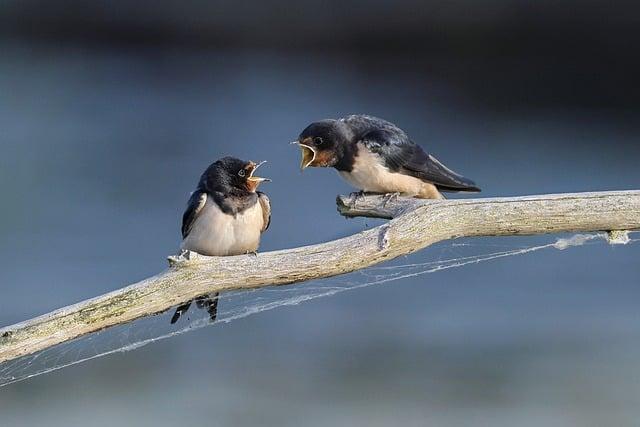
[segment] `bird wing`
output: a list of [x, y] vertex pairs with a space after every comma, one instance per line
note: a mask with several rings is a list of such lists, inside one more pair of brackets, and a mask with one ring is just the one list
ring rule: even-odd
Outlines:
[[391, 122], [372, 116], [359, 114], [347, 116], [341, 119], [344, 123], [348, 125], [353, 132], [357, 135], [363, 135], [370, 131], [377, 130], [381, 130], [390, 131], [397, 135], [408, 139], [408, 138], [404, 131]]
[[360, 141], [368, 150], [381, 156], [386, 166], [392, 171], [406, 174], [434, 184], [441, 190], [448, 191], [481, 191], [474, 182], [453, 171], [445, 166], [433, 156], [427, 153], [418, 145], [411, 141], [403, 131], [394, 126], [371, 130], [364, 135]]
[[207, 193], [201, 190], [195, 190], [192, 194], [189, 200], [185, 211], [183, 215], [181, 232], [182, 230], [182, 237], [186, 238], [190, 231], [196, 219], [201, 212], [205, 205], [207, 200]]
[[270, 201], [266, 194], [261, 192], [257, 192], [258, 196], [258, 200], [260, 204], [262, 210], [263, 222], [263, 226], [260, 232], [263, 232], [267, 230], [270, 224], [271, 220], [271, 206]]

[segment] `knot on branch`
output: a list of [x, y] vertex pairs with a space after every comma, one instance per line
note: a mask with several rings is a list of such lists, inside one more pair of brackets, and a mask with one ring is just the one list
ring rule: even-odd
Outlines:
[[182, 250], [179, 254], [173, 255], [167, 257], [170, 267], [180, 267], [185, 265], [188, 263], [202, 258], [204, 256], [189, 250]]
[[607, 232], [607, 239], [608, 243], [613, 245], [624, 244], [622, 245], [628, 244], [631, 240], [629, 236], [629, 231], [623, 230], [614, 230]]

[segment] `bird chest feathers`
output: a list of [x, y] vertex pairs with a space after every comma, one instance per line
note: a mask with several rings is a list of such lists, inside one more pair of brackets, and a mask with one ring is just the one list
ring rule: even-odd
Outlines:
[[212, 199], [208, 198], [202, 211], [196, 220], [189, 234], [183, 241], [182, 248], [190, 250], [206, 255], [214, 256], [237, 255], [257, 251], [259, 244], [261, 231], [264, 222], [262, 210], [260, 203], [256, 203], [252, 206], [234, 215], [224, 213]]
[[416, 196], [426, 198], [440, 198], [442, 197], [434, 185], [411, 176], [399, 173], [392, 172], [384, 165], [383, 161], [379, 155], [371, 152], [359, 142], [356, 157], [351, 171], [339, 171], [340, 175], [353, 186], [363, 191], [381, 193], [399, 193], [410, 196]]

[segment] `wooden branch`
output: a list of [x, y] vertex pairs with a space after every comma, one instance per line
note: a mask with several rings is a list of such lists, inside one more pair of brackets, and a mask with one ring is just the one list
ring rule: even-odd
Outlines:
[[0, 329], [0, 362], [11, 360], [109, 327], [126, 323], [142, 317], [163, 312], [176, 305], [200, 295], [221, 291], [289, 284], [347, 273], [417, 251], [439, 241], [461, 237], [524, 235], [565, 232], [578, 232], [640, 229], [640, 191], [620, 191], [519, 197], [432, 201], [400, 198], [389, 199], [382, 196], [348, 197], [340, 196], [337, 201], [340, 213], [346, 216], [370, 216], [395, 219], [381, 226], [337, 240], [315, 245], [251, 255], [227, 257], [182, 256], [170, 258], [171, 266], [167, 271], [116, 291], [57, 310], [39, 317]]

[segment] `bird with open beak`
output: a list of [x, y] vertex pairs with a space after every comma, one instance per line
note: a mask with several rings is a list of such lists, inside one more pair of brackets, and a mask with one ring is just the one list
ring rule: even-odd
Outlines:
[[445, 197], [440, 192], [476, 192], [481, 191], [473, 181], [451, 170], [411, 140], [404, 131], [392, 123], [375, 117], [364, 115], [352, 115], [337, 120], [331, 119], [323, 120], [312, 123], [302, 131], [297, 141], [292, 142], [300, 147], [302, 156], [300, 166], [302, 170], [308, 167], [334, 167], [346, 181], [362, 192], [383, 193], [393, 193], [412, 197], [430, 199], [441, 199]]
[[[182, 221], [182, 240], [181, 249], [192, 251], [209, 256], [225, 256], [255, 253], [259, 246], [261, 234], [269, 227], [271, 215], [271, 209], [268, 197], [257, 189], [260, 183], [271, 180], [254, 175], [256, 171], [264, 162], [256, 163], [231, 157], [224, 157], [210, 165], [201, 176], [197, 187], [189, 199]], [[217, 313], [217, 294], [210, 296], [203, 296], [196, 299], [197, 306], [208, 310], [211, 320], [215, 320]], [[191, 301], [177, 307], [171, 323], [175, 323], [190, 306]]]

